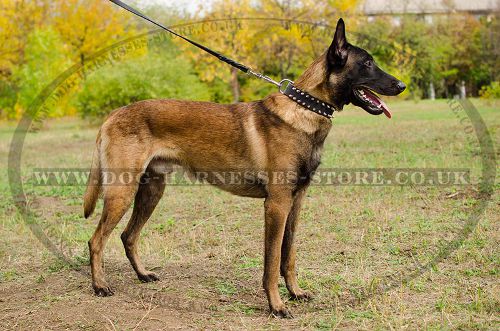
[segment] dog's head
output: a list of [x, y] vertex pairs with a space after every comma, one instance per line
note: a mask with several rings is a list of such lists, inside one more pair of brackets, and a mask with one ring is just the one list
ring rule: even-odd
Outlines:
[[352, 103], [357, 106], [374, 115], [379, 115], [383, 113], [390, 118], [391, 114], [387, 106], [374, 92], [382, 95], [393, 96], [397, 95], [404, 91], [406, 87], [404, 83], [380, 69], [376, 64], [372, 56], [365, 50], [348, 43], [345, 34], [345, 25], [343, 20], [339, 19], [333, 41], [327, 52], [326, 60], [327, 60], [328, 84], [331, 88], [332, 95], [331, 98], [337, 102], [341, 107], [345, 104]]

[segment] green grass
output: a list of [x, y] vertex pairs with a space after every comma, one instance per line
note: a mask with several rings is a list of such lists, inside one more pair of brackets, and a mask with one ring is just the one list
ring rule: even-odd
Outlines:
[[[161, 328], [173, 323], [184, 328], [235, 329], [365, 329], [486, 330], [498, 328], [500, 312], [498, 269], [500, 262], [499, 196], [497, 190], [478, 226], [464, 244], [443, 261], [421, 275], [403, 282], [402, 276], [433, 259], [440, 249], [459, 234], [478, 199], [476, 187], [402, 187], [312, 186], [305, 200], [298, 237], [299, 285], [315, 294], [315, 300], [308, 303], [287, 302], [296, 318], [289, 321], [268, 319], [265, 295], [261, 289], [263, 238], [263, 201], [236, 197], [207, 186], [170, 186], [141, 235], [140, 252], [146, 265], [160, 274], [162, 281], [152, 284], [139, 284], [125, 257], [119, 235], [127, 221], [122, 221], [110, 238], [106, 252], [106, 272], [117, 293], [112, 299], [95, 298], [90, 287], [87, 242], [95, 228], [102, 202], [97, 205], [97, 214], [87, 220], [82, 218], [81, 199], [85, 187], [37, 187], [28, 182], [33, 168], [54, 167], [89, 168], [97, 128], [75, 118], [47, 121], [40, 132], [28, 134], [22, 155], [21, 171], [31, 207], [37, 213], [36, 222], [58, 250], [62, 251], [73, 262], [73, 269], [49, 252], [37, 239], [13, 207], [6, 172], [0, 174], [0, 291], [12, 306], [0, 300], [0, 307], [21, 327], [52, 328], [63, 319], [65, 328], [74, 329], [85, 326], [98, 329], [115, 325], [131, 330], [140, 320], [142, 328]], [[388, 101], [394, 118], [370, 116], [361, 110], [349, 108], [335, 118], [324, 149], [322, 168], [379, 167], [410, 168], [470, 168], [476, 182], [481, 172], [481, 159], [476, 145], [444, 101]], [[500, 121], [498, 106], [473, 100], [490, 131], [498, 150]], [[2, 123], [0, 127], [0, 158], [4, 170], [14, 123]], [[391, 291], [379, 291], [386, 282], [395, 286]], [[280, 291], [286, 300], [286, 288], [281, 284]], [[81, 303], [85, 306], [85, 314], [79, 313]]]

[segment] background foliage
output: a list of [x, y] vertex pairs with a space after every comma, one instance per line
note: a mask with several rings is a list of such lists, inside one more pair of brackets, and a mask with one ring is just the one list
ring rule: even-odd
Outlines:
[[181, 99], [187, 97], [198, 100], [210, 101], [211, 95], [208, 87], [200, 81], [189, 61], [180, 57], [172, 58], [168, 56], [163, 56], [157, 52], [151, 52], [145, 56], [123, 62], [113, 66], [98, 71], [86, 79], [81, 90], [77, 96], [75, 104], [82, 116], [102, 117], [112, 110], [134, 102], [147, 99], [167, 97]]
[[[182, 12], [170, 7], [152, 6], [144, 9], [149, 15], [166, 24], [208, 20], [212, 23], [201, 23], [188, 29], [179, 27], [180, 32], [277, 79], [284, 77], [295, 79], [310, 62], [324, 51], [331, 41], [332, 31], [273, 19], [284, 18], [296, 21], [312, 22], [318, 25], [334, 25], [339, 16], [346, 18], [349, 40], [371, 50], [381, 67], [402, 78], [410, 86], [403, 98], [426, 98], [430, 97], [429, 84], [433, 83], [437, 98], [452, 97], [458, 93], [458, 86], [464, 82], [468, 96], [495, 98], [498, 94], [500, 66], [498, 58], [499, 23], [496, 15], [477, 17], [461, 13], [435, 16], [431, 23], [417, 15], [403, 15], [395, 25], [389, 17], [368, 18], [359, 14], [360, 0], [273, 0], [263, 1], [235, 0], [217, 0], [193, 13]], [[17, 118], [24, 112], [35, 96], [59, 74], [76, 62], [85, 65], [87, 58], [97, 51], [124, 39], [146, 31], [153, 27], [105, 1], [0, 0], [2, 15], [0, 19], [0, 118]], [[49, 114], [54, 117], [77, 113], [87, 116], [102, 116], [115, 108], [137, 100], [148, 98], [190, 98], [220, 102], [247, 101], [263, 97], [274, 88], [241, 74], [188, 44], [177, 39], [168, 42], [160, 49], [146, 49], [141, 56], [98, 71], [76, 88], [74, 93], [60, 102]], [[236, 18], [266, 18], [269, 20], [236, 20]]]

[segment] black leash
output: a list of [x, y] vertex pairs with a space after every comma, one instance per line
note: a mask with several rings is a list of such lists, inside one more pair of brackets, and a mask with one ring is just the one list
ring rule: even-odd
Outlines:
[[255, 72], [248, 67], [229, 58], [207, 47], [185, 37], [181, 35], [161, 24], [154, 21], [137, 10], [118, 0], [110, 0], [111, 2], [140, 17], [150, 22], [176, 36], [186, 41], [212, 55], [216, 57], [220, 60], [242, 71], [243, 72], [264, 80], [272, 84], [276, 85], [281, 93], [286, 95], [291, 99], [300, 105], [316, 113], [329, 118], [333, 117], [333, 112], [336, 110], [334, 106], [315, 98], [306, 92], [300, 90], [294, 86], [292, 81], [288, 79], [284, 79], [278, 82], [267, 76], [261, 73]]

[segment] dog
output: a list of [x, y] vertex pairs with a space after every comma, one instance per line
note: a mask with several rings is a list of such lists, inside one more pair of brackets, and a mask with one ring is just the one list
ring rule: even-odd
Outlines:
[[[332, 126], [331, 120], [307, 109], [281, 93], [274, 93], [259, 101], [226, 105], [206, 102], [171, 100], [144, 100], [118, 109], [111, 113], [99, 131], [87, 187], [84, 197], [84, 215], [87, 219], [94, 210], [99, 194], [103, 195], [104, 205], [100, 221], [89, 243], [92, 285], [97, 296], [108, 296], [114, 294], [105, 279], [103, 268], [103, 250], [111, 232], [134, 201], [132, 215], [121, 237], [127, 256], [139, 279], [144, 282], [157, 281], [159, 276], [144, 267], [137, 253], [137, 245], [140, 232], [162, 196], [166, 185], [164, 169], [174, 165], [193, 173], [202, 170], [209, 173], [224, 169], [264, 170], [268, 175], [267, 181], [259, 177], [247, 183], [230, 184], [223, 182], [214, 184], [222, 189], [236, 195], [264, 199], [265, 221], [265, 240], [263, 284], [272, 316], [288, 318], [293, 316], [280, 297], [278, 289], [279, 276], [283, 276], [291, 299], [309, 300], [313, 295], [299, 287], [296, 274], [296, 253], [295, 240], [300, 209], [312, 176], [319, 165], [324, 142]], [[328, 49], [308, 67], [296, 81], [295, 86], [315, 97], [329, 103], [339, 110], [351, 103], [374, 115], [384, 114], [391, 118], [390, 110], [375, 93], [391, 96], [399, 95], [406, 88], [404, 83], [379, 68], [368, 52], [347, 42], [344, 21], [340, 19], [337, 24], [333, 40]], [[140, 176], [140, 181], [130, 185], [103, 185], [105, 169], [135, 169]], [[276, 181], [275, 175], [283, 170], [293, 170], [299, 180], [291, 181]]]

